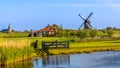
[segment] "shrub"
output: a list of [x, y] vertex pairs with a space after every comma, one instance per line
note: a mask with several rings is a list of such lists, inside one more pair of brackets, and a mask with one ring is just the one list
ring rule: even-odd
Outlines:
[[114, 30], [110, 29], [111, 30], [107, 30], [107, 34], [110, 39], [114, 33]]
[[90, 31], [89, 34], [91, 38], [95, 38], [93, 37], [97, 36], [97, 32], [99, 32], [95, 29], [94, 29]]

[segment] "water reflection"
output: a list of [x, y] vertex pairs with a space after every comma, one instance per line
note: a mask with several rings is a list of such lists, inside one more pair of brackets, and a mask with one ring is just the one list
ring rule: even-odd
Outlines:
[[9, 66], [0, 67], [1, 68], [120, 68], [120, 51], [107, 51], [105, 52], [97, 52], [86, 54], [79, 54], [63, 55], [51, 56], [45, 57], [41, 57], [43, 58], [39, 57], [38, 58], [31, 60], [33, 61], [27, 62], [23, 62], [9, 65]]
[[45, 68], [51, 67], [54, 68], [61, 68], [62, 67], [63, 68], [63, 65], [65, 67], [69, 67], [70, 63], [70, 55], [56, 55], [58, 56], [54, 56], [48, 57], [50, 56], [46, 57], [42, 57], [42, 67]]

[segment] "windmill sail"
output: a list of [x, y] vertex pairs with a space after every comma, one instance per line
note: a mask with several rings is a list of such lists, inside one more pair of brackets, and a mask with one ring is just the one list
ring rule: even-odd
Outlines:
[[79, 15], [84, 21], [85, 19], [83, 16], [82, 17], [80, 13]]
[[83, 19], [84, 23], [82, 23], [82, 24], [79, 28], [79, 29], [83, 27], [84, 25], [84, 29], [91, 29], [93, 26], [89, 23], [91, 23], [90, 20], [87, 20], [91, 17], [93, 13], [92, 11], [86, 19], [81, 15], [80, 14], [78, 15], [82, 18], [80, 19]]

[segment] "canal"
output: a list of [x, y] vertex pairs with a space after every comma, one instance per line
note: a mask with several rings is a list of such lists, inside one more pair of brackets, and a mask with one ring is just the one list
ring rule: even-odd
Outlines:
[[107, 51], [103, 52], [95, 52], [87, 54], [78, 54], [62, 55], [57, 55], [45, 57], [39, 57], [34, 59], [30, 61], [17, 63], [16, 64], [12, 64], [7, 66], [3, 66], [2, 68], [120, 68], [120, 51]]

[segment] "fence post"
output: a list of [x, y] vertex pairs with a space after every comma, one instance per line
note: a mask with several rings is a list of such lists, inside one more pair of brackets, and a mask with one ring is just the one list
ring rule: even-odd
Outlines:
[[44, 50], [44, 41], [42, 41], [42, 50]]
[[38, 49], [38, 40], [36, 40], [35, 45], [35, 49]]
[[69, 45], [70, 41], [68, 39], [68, 48], [69, 50]]
[[57, 39], [56, 42], [56, 49], [58, 47], [57, 44]]

